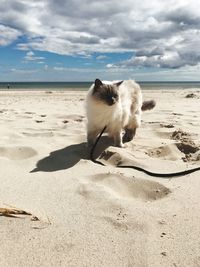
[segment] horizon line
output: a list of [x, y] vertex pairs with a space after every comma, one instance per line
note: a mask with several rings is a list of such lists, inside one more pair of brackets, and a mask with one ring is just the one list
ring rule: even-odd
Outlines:
[[[94, 81], [0, 81], [0, 83], [8, 83], [6, 84], [13, 83], [91, 83]], [[168, 80], [164, 81], [160, 80], [149, 80], [145, 81], [133, 79], [135, 80], [133, 81], [146, 83], [157, 82], [159, 83], [164, 82], [162, 83], [169, 82], [175, 82], [180, 83], [189, 82], [187, 83], [192, 82], [190, 83], [195, 82], [197, 83], [200, 82], [200, 80], [188, 80], [184, 81], [180, 80]], [[128, 80], [130, 79], [126, 79], [124, 80]]]

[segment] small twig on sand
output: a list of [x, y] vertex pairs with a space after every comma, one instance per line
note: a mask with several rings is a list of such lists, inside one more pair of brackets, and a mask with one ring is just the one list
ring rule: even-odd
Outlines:
[[11, 217], [20, 217], [16, 215], [25, 215], [32, 216], [32, 214], [27, 212], [26, 211], [14, 208], [0, 208], [0, 216]]

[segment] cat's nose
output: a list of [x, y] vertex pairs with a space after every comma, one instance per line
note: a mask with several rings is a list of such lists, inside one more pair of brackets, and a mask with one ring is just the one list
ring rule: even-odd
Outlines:
[[113, 96], [112, 98], [112, 103], [115, 104], [116, 102], [116, 100]]
[[110, 106], [114, 105], [116, 103], [116, 99], [114, 97], [110, 97], [112, 98], [109, 98], [108, 103]]

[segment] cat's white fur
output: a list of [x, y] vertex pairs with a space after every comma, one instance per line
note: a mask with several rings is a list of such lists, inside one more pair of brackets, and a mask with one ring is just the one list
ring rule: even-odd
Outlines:
[[[105, 126], [107, 126], [106, 131], [109, 135], [114, 138], [115, 145], [122, 147], [122, 129], [126, 128], [131, 129], [135, 129], [139, 127], [141, 123], [141, 113], [142, 99], [142, 95], [140, 87], [137, 83], [132, 80], [126, 80], [118, 87], [119, 99], [114, 105], [110, 106], [99, 100], [96, 100], [92, 95], [94, 87], [94, 83], [90, 88], [87, 95], [86, 102], [87, 126], [87, 133], [88, 143], [90, 144], [94, 142], [97, 136]], [[101, 81], [105, 84], [109, 84], [116, 83], [116, 81]]]

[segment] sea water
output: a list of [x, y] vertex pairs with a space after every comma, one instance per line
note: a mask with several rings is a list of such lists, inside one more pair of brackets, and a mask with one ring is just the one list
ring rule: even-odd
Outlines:
[[[91, 86], [92, 82], [0, 82], [0, 90], [86, 90]], [[159, 81], [161, 82], [143, 82], [137, 81], [140, 85], [142, 89], [181, 89], [196, 88], [200, 88], [200, 82], [165, 82]]]

